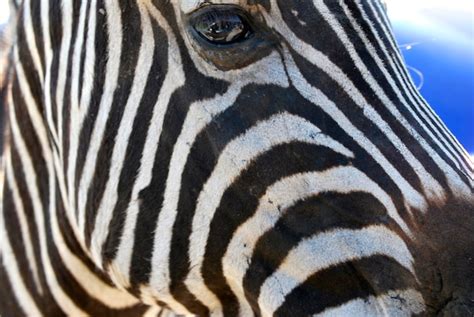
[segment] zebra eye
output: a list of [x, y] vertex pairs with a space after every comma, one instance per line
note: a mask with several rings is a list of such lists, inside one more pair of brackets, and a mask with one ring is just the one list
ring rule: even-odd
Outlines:
[[198, 54], [202, 59], [218, 69], [223, 71], [235, 69], [243, 68], [258, 60], [270, 54], [277, 46], [279, 42], [278, 38], [266, 24], [263, 18], [255, 12], [248, 11], [240, 6], [229, 4], [211, 4], [207, 2], [203, 6], [192, 12], [183, 16], [183, 20], [185, 27], [187, 38], [194, 52]]
[[202, 10], [204, 12], [198, 12], [193, 18], [191, 22], [192, 26], [199, 36], [213, 44], [226, 45], [236, 43], [246, 39], [250, 37], [252, 33], [252, 29], [245, 16], [234, 10], [224, 9], [219, 9]]

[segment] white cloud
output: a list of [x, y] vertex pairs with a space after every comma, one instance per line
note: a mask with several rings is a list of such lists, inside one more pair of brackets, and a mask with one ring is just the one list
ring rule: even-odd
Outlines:
[[[472, 27], [474, 12], [474, 0], [385, 0], [388, 10], [388, 14], [394, 25], [402, 26], [406, 29], [412, 29], [425, 34], [432, 34], [433, 39], [442, 39], [448, 45], [454, 45], [472, 51]], [[460, 27], [460, 25], [466, 25], [466, 27]]]
[[474, 12], [474, 1], [470, 0], [384, 0], [387, 4], [388, 12], [392, 20], [403, 20], [407, 21], [420, 18], [420, 14], [422, 15], [423, 11], [430, 10], [440, 10], [446, 12]]

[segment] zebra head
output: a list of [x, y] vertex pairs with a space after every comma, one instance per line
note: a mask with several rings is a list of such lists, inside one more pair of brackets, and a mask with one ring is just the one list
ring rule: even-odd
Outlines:
[[[267, 0], [41, 1], [25, 0], [19, 5], [17, 41], [13, 48], [9, 92], [11, 142], [7, 143], [4, 209], [23, 211], [38, 228], [27, 235], [6, 230], [5, 246], [15, 249], [14, 240], [22, 241], [26, 251], [16, 256], [29, 265], [23, 289], [31, 294], [29, 303], [19, 305], [45, 312], [40, 294], [50, 294], [52, 307], [69, 314], [103, 314], [107, 310], [129, 310], [139, 303], [163, 306], [181, 314], [245, 316], [255, 315], [372, 314], [407, 315], [438, 310], [447, 301], [449, 290], [435, 291], [439, 276], [447, 276], [449, 289], [466, 274], [471, 281], [474, 274], [464, 255], [473, 255], [472, 245], [472, 217], [473, 167], [466, 153], [414, 87], [397, 48], [383, 4], [377, 0]], [[448, 258], [446, 239], [454, 229], [462, 233]], [[14, 226], [14, 221], [3, 215], [2, 226]], [[460, 286], [461, 301], [469, 286]], [[91, 298], [93, 304], [84, 304], [84, 298]], [[452, 273], [455, 266], [463, 273]]]

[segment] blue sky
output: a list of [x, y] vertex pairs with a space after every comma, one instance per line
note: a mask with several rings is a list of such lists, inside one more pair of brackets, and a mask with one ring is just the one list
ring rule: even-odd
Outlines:
[[389, 12], [395, 32], [408, 66], [413, 70], [412, 75], [416, 84], [422, 83], [419, 75], [423, 76], [423, 85], [420, 91], [453, 133], [469, 152], [474, 154], [474, 0], [387, 0]]

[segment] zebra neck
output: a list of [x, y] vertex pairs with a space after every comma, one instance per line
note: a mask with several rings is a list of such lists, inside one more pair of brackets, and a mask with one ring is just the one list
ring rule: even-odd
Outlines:
[[[9, 313], [16, 315], [26, 313], [14, 310], [20, 307], [30, 309], [26, 314], [33, 316], [62, 314], [62, 312], [76, 312], [76, 315], [106, 315], [114, 311], [117, 315], [126, 314], [136, 315], [143, 313], [149, 308], [127, 292], [116, 288], [104, 272], [95, 265], [76, 237], [71, 223], [67, 217], [61, 196], [57, 178], [42, 177], [31, 170], [31, 165], [44, 164], [35, 169], [39, 173], [47, 169], [45, 161], [40, 159], [31, 152], [37, 147], [32, 142], [33, 136], [23, 137], [27, 130], [20, 130], [20, 126], [11, 126], [11, 137], [7, 141], [5, 156], [5, 177], [3, 193], [3, 209], [0, 215], [1, 252], [0, 281], [3, 290], [0, 294], [3, 300], [11, 303]], [[21, 106], [11, 110], [10, 117], [21, 113]]]

